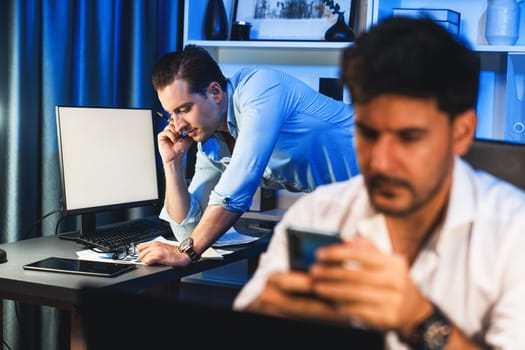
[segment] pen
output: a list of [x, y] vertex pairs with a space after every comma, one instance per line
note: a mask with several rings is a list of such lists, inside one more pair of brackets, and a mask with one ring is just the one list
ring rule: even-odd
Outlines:
[[252, 224], [247, 226], [249, 227], [247, 228], [262, 232], [268, 233], [273, 232], [273, 230], [269, 228], [262, 227], [258, 225], [254, 224]]
[[[166, 117], [163, 113], [156, 111], [158, 112], [156, 112], [158, 116], [164, 119], [169, 122], [171, 121], [171, 118]], [[185, 131], [182, 131], [181, 133], [181, 137], [187, 137], [188, 135], [189, 134]]]
[[166, 117], [163, 113], [156, 111], [158, 112], [156, 112], [158, 116], [164, 119], [169, 122], [171, 118]]

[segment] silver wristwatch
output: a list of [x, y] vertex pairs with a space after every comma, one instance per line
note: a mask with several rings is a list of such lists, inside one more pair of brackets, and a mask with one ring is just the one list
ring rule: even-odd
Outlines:
[[197, 253], [193, 248], [193, 240], [190, 236], [181, 242], [178, 247], [179, 252], [187, 254], [193, 262], [200, 260], [201, 256], [201, 254]]

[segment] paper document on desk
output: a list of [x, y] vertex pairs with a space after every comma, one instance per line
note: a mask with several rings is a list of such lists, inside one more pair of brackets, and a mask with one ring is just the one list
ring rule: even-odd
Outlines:
[[240, 233], [236, 229], [232, 227], [221, 236], [212, 246], [212, 247], [216, 248], [249, 243], [254, 241], [258, 239], [258, 237], [256, 237]]
[[[105, 253], [97, 252], [91, 249], [87, 249], [76, 252], [78, 259], [82, 260], [103, 261], [110, 261], [114, 262], [113, 253]], [[224, 255], [231, 253], [231, 251], [220, 249], [215, 249], [210, 246], [202, 255], [202, 259], [222, 259]], [[126, 263], [139, 264], [145, 264], [135, 255], [130, 255], [122, 259], [119, 259], [118, 262]], [[159, 236], [151, 241], [156, 241], [177, 246], [178, 246], [180, 242], [168, 240], [161, 236]]]
[[135, 264], [145, 264], [135, 255], [131, 255], [126, 257], [122, 259], [117, 260], [113, 259], [113, 253], [105, 253], [97, 252], [91, 249], [81, 250], [76, 252], [78, 259], [81, 260], [98, 261], [126, 263]]

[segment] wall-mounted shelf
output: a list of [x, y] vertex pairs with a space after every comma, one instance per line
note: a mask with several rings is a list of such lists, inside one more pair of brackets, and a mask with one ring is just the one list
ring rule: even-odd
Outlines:
[[505, 46], [483, 45], [477, 45], [472, 48], [472, 49], [479, 52], [483, 52], [502, 53], [525, 52], [525, 46], [521, 45], [509, 46]]
[[272, 49], [285, 48], [306, 50], [313, 49], [340, 49], [352, 44], [348, 42], [337, 42], [315, 41], [264, 41], [260, 40], [244, 41], [234, 41], [226, 40], [222, 41], [200, 40], [188, 40], [185, 44], [193, 44], [209, 48], [270, 48]]
[[[382, 19], [392, 15], [394, 8], [410, 8], [449, 9], [460, 13], [460, 35], [481, 56], [482, 68], [478, 106], [478, 137], [499, 139], [525, 143], [525, 130], [520, 126], [525, 124], [525, 102], [524, 98], [525, 70], [525, 15], [521, 15], [520, 36], [515, 46], [490, 46], [484, 37], [487, 1], [457, 0], [353, 0], [358, 7], [357, 33], [368, 28]], [[255, 64], [274, 66], [300, 78], [316, 89], [319, 85], [319, 80], [324, 77], [337, 78], [339, 73], [339, 57], [342, 49], [352, 43], [317, 41], [236, 41], [224, 40], [218, 41], [202, 40], [202, 20], [206, 1], [185, 0], [184, 44], [191, 43], [205, 47], [217, 60], [227, 75], [244, 65]], [[227, 13], [231, 13], [233, 0], [223, 0]], [[525, 2], [521, 2], [522, 13], [525, 13]]]

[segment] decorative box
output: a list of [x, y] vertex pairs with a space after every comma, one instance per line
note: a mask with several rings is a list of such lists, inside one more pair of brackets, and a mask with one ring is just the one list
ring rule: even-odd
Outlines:
[[438, 9], [416, 8], [393, 8], [393, 16], [423, 17], [427, 17], [442, 25], [455, 35], [459, 35], [460, 29], [460, 22], [461, 14], [455, 11], [447, 9]]

